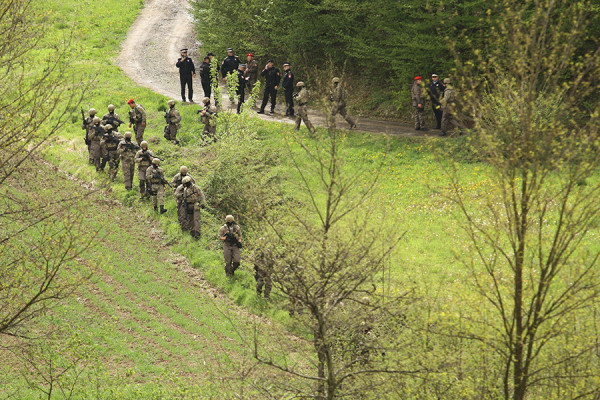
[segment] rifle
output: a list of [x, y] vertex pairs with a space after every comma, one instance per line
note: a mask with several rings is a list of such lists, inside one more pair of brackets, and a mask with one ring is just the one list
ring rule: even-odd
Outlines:
[[82, 121], [83, 126], [85, 127], [86, 133], [84, 137], [84, 140], [85, 144], [89, 146], [91, 144], [91, 140], [88, 137], [89, 127], [87, 126], [85, 114], [85, 113], [82, 107], [81, 109]]
[[107, 133], [106, 132], [103, 136], [104, 141], [107, 143], [117, 143], [117, 145], [120, 141], [118, 138], [113, 135], [111, 135]]
[[[124, 121], [123, 121], [118, 118], [114, 116], [110, 116], [106, 118], [105, 121], [115, 127], [117, 127], [122, 124], [124, 124]], [[115, 125], [115, 121], [118, 124], [118, 125]]]
[[139, 146], [137, 144], [130, 142], [124, 141], [121, 145], [127, 149], [132, 150], [138, 150]]
[[145, 159], [150, 162], [152, 162], [152, 159], [157, 158], [162, 161], [164, 161], [165, 160], [158, 158], [160, 157], [154, 156], [151, 158], [150, 159], [150, 154], [147, 152], [142, 152], [141, 154], [141, 158], [144, 159]]
[[170, 110], [166, 111], [164, 116], [166, 124], [170, 124]]

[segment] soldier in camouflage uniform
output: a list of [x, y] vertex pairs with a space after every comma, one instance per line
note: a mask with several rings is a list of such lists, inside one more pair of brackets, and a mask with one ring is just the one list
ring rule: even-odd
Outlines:
[[193, 184], [195, 183], [194, 179], [188, 173], [188, 169], [185, 165], [180, 167], [180, 172], [176, 174], [173, 178], [171, 182], [171, 186], [175, 189], [175, 197], [177, 205], [177, 210], [178, 220], [182, 229], [182, 231], [186, 231], [190, 229], [187, 223], [186, 211], [182, 200], [183, 196], [183, 189], [182, 182], [185, 177], [189, 176]]
[[258, 240], [257, 246], [252, 256], [255, 271], [256, 289], [258, 296], [261, 296], [263, 288], [264, 286], [264, 298], [269, 300], [272, 287], [272, 283], [270, 275], [273, 268], [273, 258], [266, 248], [264, 238], [260, 237]]
[[160, 213], [162, 214], [167, 211], [164, 207], [164, 185], [169, 183], [164, 179], [164, 171], [159, 166], [161, 161], [157, 158], [152, 159], [152, 165], [147, 168], [146, 173], [146, 179], [150, 188], [146, 188], [149, 190], [152, 201], [153, 206], [155, 211], [158, 211], [158, 206], [160, 206]]
[[[89, 157], [88, 155], [88, 160], [90, 164], [94, 164], [94, 160], [91, 153], [90, 149], [91, 143], [90, 133], [90, 129], [93, 124], [93, 120], [97, 112], [93, 107], [89, 111], [89, 116], [83, 119], [82, 125], [82, 129], [86, 131], [84, 139], [86, 145], [88, 149]], [[83, 109], [82, 112], [83, 115]]]
[[258, 79], [258, 64], [254, 57], [252, 53], [247, 53], [247, 62], [245, 70], [245, 76], [247, 79], [246, 87], [248, 91], [249, 96], [252, 95], [252, 91]]
[[126, 190], [131, 190], [134, 172], [135, 164], [135, 156], [138, 150], [139, 150], [139, 146], [131, 141], [132, 133], [128, 131], [125, 134], [124, 139], [120, 141], [118, 146], [117, 151], [120, 156], [121, 162], [124, 178], [124, 182]]
[[102, 119], [101, 123], [104, 125], [110, 124], [113, 128], [114, 130], [118, 130], [118, 127], [124, 122], [120, 120], [119, 115], [114, 112], [115, 110], [115, 106], [111, 104], [107, 107], [108, 111], [109, 112], [105, 114]]
[[444, 81], [445, 88], [442, 99], [440, 101], [443, 113], [442, 115], [441, 130], [440, 136], [446, 136], [451, 129], [458, 124], [454, 118], [454, 112], [456, 97], [455, 90], [451, 84], [451, 78], [445, 78]]
[[225, 263], [225, 272], [228, 277], [233, 277], [236, 269], [239, 268], [241, 261], [241, 257], [240, 250], [242, 242], [242, 235], [240, 226], [236, 224], [232, 215], [226, 215], [226, 223], [219, 229], [218, 236], [223, 243], [223, 247]]
[[298, 103], [297, 112], [295, 123], [295, 130], [298, 131], [303, 120], [308, 130], [312, 133], [316, 131], [313, 125], [308, 119], [307, 105], [310, 95], [309, 91], [305, 87], [304, 82], [300, 81], [295, 85], [301, 89], [294, 97]]
[[415, 130], [426, 130], [424, 120], [424, 115], [425, 97], [423, 92], [422, 81], [421, 76], [416, 76], [414, 82], [411, 88], [411, 92], [412, 104], [415, 109]]
[[108, 171], [110, 180], [114, 181], [118, 172], [120, 160], [119, 154], [117, 150], [120, 142], [123, 137], [120, 133], [113, 131], [113, 127], [109, 124], [104, 126], [105, 133], [102, 139], [101, 144], [103, 148], [105, 155], [102, 162], [102, 169], [108, 160], [109, 166], [109, 171]]
[[197, 112], [201, 114], [201, 121], [204, 125], [204, 128], [202, 134], [205, 140], [210, 139], [216, 142], [216, 125], [217, 111], [215, 106], [211, 106], [209, 98], [206, 97], [202, 100], [205, 107]]
[[142, 149], [138, 151], [135, 156], [135, 162], [138, 163], [138, 176], [140, 184], [140, 194], [142, 199], [149, 197], [149, 195], [146, 190], [146, 172], [148, 168], [151, 164], [154, 157], [153, 153], [148, 150], [148, 144], [146, 141], [142, 141], [140, 145]]
[[103, 128], [100, 124], [101, 119], [97, 116], [93, 118], [93, 123], [90, 129], [89, 137], [90, 139], [90, 154], [93, 160], [97, 172], [103, 171], [102, 158], [103, 152], [102, 154], [103, 149], [101, 143], [105, 132]]
[[164, 137], [168, 140], [174, 141], [175, 144], [178, 144], [179, 142], [176, 138], [177, 133], [181, 126], [180, 123], [182, 118], [179, 111], [175, 107], [175, 100], [168, 100], [169, 109], [165, 113], [164, 117], [167, 124], [164, 131]]
[[143, 140], [144, 131], [146, 126], [146, 113], [144, 108], [140, 104], [136, 104], [134, 100], [130, 99], [128, 103], [130, 107], [129, 116], [129, 127], [134, 126], [134, 130], [137, 143], [140, 145]]
[[332, 80], [333, 86], [330, 92], [330, 101], [332, 102], [332, 106], [331, 113], [329, 119], [329, 128], [336, 128], [336, 115], [339, 113], [349, 124], [351, 129], [355, 128], [356, 124], [354, 120], [347, 114], [345, 98], [346, 96], [346, 92], [340, 78], [334, 77]]
[[202, 190], [198, 186], [194, 184], [192, 178], [189, 176], [185, 176], [182, 181], [182, 185], [177, 189], [176, 194], [181, 198], [177, 200], [181, 202], [185, 217], [185, 222], [182, 226], [182, 230], [185, 230], [183, 226], [190, 229], [190, 233], [193, 238], [199, 238], [200, 234], [200, 209], [205, 209], [205, 197]]

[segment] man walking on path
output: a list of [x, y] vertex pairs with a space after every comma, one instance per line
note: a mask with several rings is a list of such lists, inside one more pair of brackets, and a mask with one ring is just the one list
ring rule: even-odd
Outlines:
[[188, 49], [181, 49], [181, 58], [179, 58], [176, 64], [177, 68], [179, 68], [182, 101], [185, 103], [186, 101], [185, 90], [186, 84], [188, 88], [188, 98], [190, 103], [193, 103], [193, 93], [192, 78], [196, 78], [195, 67], [193, 61], [187, 56], [188, 52]]
[[332, 107], [330, 117], [329, 128], [336, 128], [336, 115], [339, 113], [349, 124], [351, 129], [355, 128], [356, 124], [354, 120], [347, 114], [346, 108], [346, 104], [345, 100], [346, 94], [343, 84], [339, 77], [333, 77], [332, 82], [333, 86], [330, 93], [330, 100], [332, 103]]
[[239, 268], [241, 261], [240, 249], [242, 246], [242, 235], [240, 226], [236, 224], [232, 215], [226, 215], [226, 223], [219, 229], [218, 236], [223, 243], [223, 247], [225, 264], [225, 270], [227, 277], [233, 277], [236, 269]]
[[307, 128], [311, 133], [315, 133], [315, 129], [309, 120], [308, 121], [307, 105], [310, 95], [308, 91], [304, 86], [304, 82], [300, 81], [295, 85], [301, 89], [295, 96], [298, 103], [298, 111], [295, 122], [295, 126], [294, 130], [298, 131], [303, 120]]

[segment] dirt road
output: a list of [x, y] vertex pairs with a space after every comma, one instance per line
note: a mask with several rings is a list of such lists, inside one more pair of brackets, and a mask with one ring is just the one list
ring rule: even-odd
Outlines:
[[[181, 48], [190, 48], [190, 55], [198, 68], [202, 57], [197, 50], [200, 44], [195, 36], [193, 19], [190, 6], [187, 0], [147, 0], [144, 8], [131, 28], [122, 46], [122, 50], [117, 60], [117, 65], [138, 84], [163, 95], [177, 99], [181, 98], [178, 71], [175, 65]], [[383, 133], [407, 136], [419, 136], [423, 134], [415, 131], [411, 125], [398, 122], [362, 118], [357, 120], [357, 130], [376, 133]], [[275, 114], [259, 115], [265, 120], [293, 123], [292, 119], [283, 116], [284, 104], [278, 103]], [[316, 126], [326, 126], [326, 117], [321, 113], [311, 111], [308, 116]], [[203, 95], [199, 78], [195, 78], [193, 83], [195, 91], [195, 100], [199, 101]], [[349, 125], [338, 115], [337, 126], [344, 129]], [[224, 108], [229, 109], [227, 95], [223, 100]], [[226, 55], [216, 51], [219, 57]], [[431, 131], [427, 134], [437, 134], [437, 131]]]

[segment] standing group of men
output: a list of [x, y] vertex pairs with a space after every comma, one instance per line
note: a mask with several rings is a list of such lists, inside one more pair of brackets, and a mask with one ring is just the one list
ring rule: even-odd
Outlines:
[[454, 118], [454, 109], [456, 98], [456, 94], [450, 78], [445, 78], [442, 84], [437, 74], [432, 74], [432, 81], [427, 89], [424, 87], [422, 77], [417, 75], [414, 79], [414, 82], [411, 88], [411, 92], [412, 104], [415, 109], [415, 129], [426, 131], [424, 119], [424, 109], [428, 96], [431, 104], [436, 121], [436, 129], [441, 130], [440, 136], [447, 136], [449, 131], [457, 124]]

